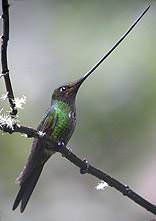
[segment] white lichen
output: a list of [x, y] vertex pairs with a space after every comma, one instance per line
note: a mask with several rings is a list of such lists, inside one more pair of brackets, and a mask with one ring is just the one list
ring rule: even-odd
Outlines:
[[1, 100], [5, 101], [8, 97], [8, 91], [7, 93], [2, 95], [0, 98]]
[[[25, 95], [24, 94], [21, 98], [17, 97], [13, 100], [13, 102], [16, 106], [16, 108], [23, 109], [25, 109], [21, 106], [26, 103], [26, 99], [27, 99]], [[1, 100], [5, 101], [8, 97], [8, 91], [7, 93], [2, 95], [0, 98]]]
[[28, 138], [28, 136], [29, 135], [25, 134], [20, 135], [25, 138]]
[[38, 134], [41, 138], [42, 137], [47, 133], [40, 131], [39, 131]]
[[106, 182], [102, 181], [99, 183], [98, 184], [95, 188], [98, 190], [105, 190], [108, 186], [108, 184]]
[[21, 98], [17, 97], [14, 99], [14, 103], [16, 106], [16, 108], [23, 109], [25, 109], [21, 106], [26, 103], [26, 98], [27, 100], [26, 96], [23, 95]]
[[17, 119], [16, 118], [12, 118], [9, 114], [5, 113], [4, 112], [3, 107], [0, 111], [0, 126], [2, 129], [3, 126], [7, 126], [6, 127], [11, 129], [14, 130], [13, 125], [17, 123]]

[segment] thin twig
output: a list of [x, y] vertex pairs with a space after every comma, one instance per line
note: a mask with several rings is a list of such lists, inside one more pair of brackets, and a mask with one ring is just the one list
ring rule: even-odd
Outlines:
[[8, 96], [7, 94], [9, 101], [11, 110], [10, 114], [14, 116], [17, 114], [17, 110], [14, 101], [14, 97], [11, 83], [9, 75], [9, 72], [7, 60], [7, 48], [9, 37], [9, 7], [8, 0], [2, 0], [2, 7], [3, 15], [2, 14], [3, 21], [3, 32], [2, 39], [1, 50], [1, 54], [2, 72], [2, 76], [4, 76], [5, 83], [7, 92], [8, 92]]
[[134, 201], [139, 205], [156, 215], [156, 206], [152, 204], [140, 196], [132, 190], [126, 185], [124, 185], [112, 177], [89, 164], [86, 171], [85, 171], [86, 167], [86, 163], [68, 150], [66, 147], [61, 144], [59, 144], [53, 139], [47, 135], [45, 134], [40, 134], [40, 131], [38, 131], [32, 128], [19, 125], [14, 125], [14, 130], [11, 129], [7, 130], [7, 127], [3, 128], [0, 127], [0, 129], [6, 132], [12, 133], [17, 132], [27, 134], [28, 137], [32, 137], [40, 139], [45, 140], [50, 143], [53, 144], [55, 143], [55, 148], [51, 147], [54, 151], [59, 152], [67, 159], [81, 169], [82, 169], [87, 173], [92, 175], [96, 177], [101, 180], [105, 181], [110, 186], [121, 192], [124, 196], [126, 196]]

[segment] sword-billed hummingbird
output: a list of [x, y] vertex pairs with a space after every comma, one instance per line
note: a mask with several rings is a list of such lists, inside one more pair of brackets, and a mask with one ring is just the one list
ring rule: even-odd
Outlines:
[[[86, 78], [97, 68], [122, 41], [134, 27], [147, 11], [150, 6], [148, 6], [145, 10], [128, 30], [120, 39], [94, 67], [80, 79], [72, 83], [66, 84], [54, 90], [52, 97], [50, 108], [48, 109], [46, 113], [43, 117], [37, 129], [43, 133], [45, 133], [55, 140], [58, 143], [62, 143], [66, 146], [72, 135], [74, 131], [76, 123], [76, 112], [75, 99], [79, 88]], [[21, 206], [20, 211], [23, 212], [42, 171], [44, 165], [51, 155], [56, 152], [52, 148], [56, 146], [55, 143], [53, 145], [46, 143], [46, 141], [39, 139], [34, 139], [31, 152], [26, 165], [20, 175], [15, 182], [20, 184], [20, 189], [16, 198], [13, 206], [13, 210], [15, 210], [21, 201]]]

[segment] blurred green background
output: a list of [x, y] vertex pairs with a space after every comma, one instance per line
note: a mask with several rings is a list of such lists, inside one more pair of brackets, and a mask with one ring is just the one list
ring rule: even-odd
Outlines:
[[[10, 0], [10, 38], [8, 52], [9, 65], [15, 96], [18, 97], [27, 96], [27, 103], [19, 113], [19, 120], [22, 125], [29, 126], [36, 128], [42, 116], [49, 106], [53, 90], [61, 84], [78, 79], [86, 73], [112, 46], [123, 34], [147, 6], [151, 2], [151, 8], [133, 31], [115, 51], [87, 80], [80, 89], [77, 98], [77, 126], [74, 134], [69, 144], [75, 154], [82, 158], [86, 158], [91, 164], [114, 177], [124, 184], [128, 184], [133, 190], [154, 204], [156, 204], [156, 135], [156, 13], [156, 3], [142, 0], [128, 1], [123, 0], [83, 1], [22, 0], [16, 1]], [[94, 188], [100, 181], [89, 175], [80, 176], [79, 169], [56, 153], [47, 163], [24, 213], [20, 214], [18, 209], [14, 212], [10, 211], [19, 187], [15, 184], [15, 180], [23, 168], [26, 162], [31, 149], [32, 139], [27, 139], [18, 134], [9, 135], [0, 133], [0, 221], [7, 221], [44, 220], [49, 221], [76, 220], [90, 221], [99, 220], [119, 221], [129, 220], [146, 221], [154, 218], [154, 216], [114, 189], [110, 187], [103, 191], [98, 191]], [[6, 92], [3, 78], [0, 78], [0, 96]], [[5, 111], [9, 110], [8, 101], [0, 100], [0, 110], [3, 106]], [[2, 35], [2, 20], [0, 20], [0, 29]]]

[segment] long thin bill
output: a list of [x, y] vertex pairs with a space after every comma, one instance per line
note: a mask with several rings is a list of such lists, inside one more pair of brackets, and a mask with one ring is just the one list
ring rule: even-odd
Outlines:
[[91, 73], [95, 71], [106, 58], [112, 53], [115, 49], [124, 39], [136, 25], [146, 13], [149, 9], [150, 7], [150, 4], [138, 18], [131, 26], [127, 31], [115, 44], [100, 60], [85, 74], [82, 81], [84, 81]]

